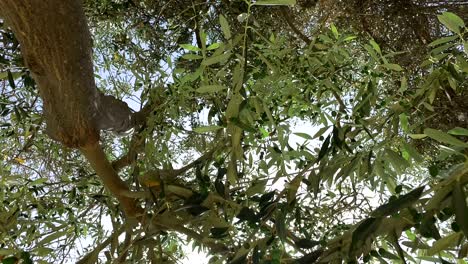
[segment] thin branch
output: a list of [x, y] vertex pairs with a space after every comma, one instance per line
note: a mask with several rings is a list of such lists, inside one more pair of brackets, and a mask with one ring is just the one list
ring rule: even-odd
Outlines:
[[123, 225], [115, 232], [105, 240], [101, 243], [97, 245], [94, 249], [77, 262], [77, 264], [82, 264], [95, 263], [100, 252], [105, 248], [111, 243], [115, 236], [120, 236], [125, 230], [125, 225]]
[[294, 32], [298, 37], [308, 44], [312, 43], [311, 42], [311, 40], [300, 30], [295, 26], [293, 18], [289, 11], [287, 7], [280, 7], [280, 11], [283, 17], [286, 21], [289, 26]]

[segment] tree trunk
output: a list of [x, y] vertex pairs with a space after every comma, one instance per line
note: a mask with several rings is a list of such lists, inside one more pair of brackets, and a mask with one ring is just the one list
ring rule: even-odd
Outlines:
[[52, 138], [61, 142], [68, 147], [78, 147], [96, 143], [99, 139], [99, 132], [95, 124], [93, 115], [96, 111], [99, 101], [94, 79], [92, 59], [92, 41], [80, 1], [60, 0], [0, 0], [0, 12], [19, 40], [26, 65], [31, 71], [34, 78], [38, 85], [43, 102], [44, 112], [47, 124], [47, 132]]
[[[135, 199], [124, 196], [130, 192], [127, 184], [121, 180], [110, 164], [99, 144], [99, 122], [104, 122], [106, 130], [113, 128], [109, 121], [116, 122], [115, 118], [126, 119], [125, 113], [131, 113], [122, 102], [111, 98], [109, 105], [101, 103], [103, 97], [97, 90], [94, 79], [92, 56], [92, 42], [83, 9], [79, 0], [0, 0], [0, 12], [12, 29], [21, 45], [21, 49], [27, 66], [31, 71], [34, 78], [38, 85], [43, 104], [47, 127], [47, 132], [51, 138], [61, 142], [66, 146], [80, 149], [110, 192], [118, 199], [126, 215], [132, 217], [138, 216], [142, 211]], [[114, 116], [106, 117], [112, 112], [119, 112]], [[98, 114], [103, 111], [108, 111], [106, 115]], [[98, 120], [104, 117], [110, 120]], [[114, 104], [117, 109], [112, 109]]]

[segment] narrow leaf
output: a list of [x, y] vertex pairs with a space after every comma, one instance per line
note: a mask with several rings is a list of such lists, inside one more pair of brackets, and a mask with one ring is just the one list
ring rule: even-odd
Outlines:
[[424, 130], [424, 134], [437, 141], [455, 146], [468, 147], [468, 144], [450, 135], [435, 129], [427, 128], [425, 129]]
[[413, 139], [422, 139], [427, 137], [427, 135], [425, 134], [409, 134], [409, 136]]
[[68, 230], [63, 230], [65, 231], [56, 232], [49, 235], [44, 238], [39, 242], [38, 241], [37, 245], [41, 245], [41, 246], [49, 243], [59, 238], [68, 234]]
[[434, 41], [427, 45], [430, 47], [433, 47], [441, 44], [445, 44], [446, 43], [454, 40], [458, 38], [459, 36], [457, 35], [453, 35], [455, 36], [452, 36], [440, 38]]
[[382, 55], [382, 52], [379, 45], [375, 42], [376, 41], [372, 39], [371, 41], [370, 39], [370, 43], [374, 50], [377, 51], [378, 54], [381, 55]]
[[14, 78], [12, 72], [9, 70], [7, 71], [8, 75], [8, 81], [12, 89], [15, 89], [16, 87], [14, 80]]
[[293, 133], [296, 135], [303, 138], [308, 140], [312, 140], [313, 139], [310, 135], [306, 133], [296, 132], [297, 133]]
[[454, 233], [438, 240], [433, 243], [432, 247], [427, 250], [427, 255], [431, 256], [441, 251], [449, 248], [455, 245], [459, 241], [461, 234], [459, 231], [458, 233]]
[[207, 50], [213, 50], [219, 48], [221, 45], [221, 43], [214, 43], [210, 45], [207, 47]]
[[203, 57], [203, 56], [195, 54], [185, 54], [181, 57], [184, 59], [189, 60], [193, 60], [202, 59]]
[[371, 213], [371, 216], [375, 217], [379, 217], [388, 216], [393, 214], [401, 210], [410, 206], [416, 202], [420, 197], [421, 196], [424, 189], [424, 185], [406, 194], [401, 196], [395, 200], [392, 201], [379, 207]]
[[208, 66], [214, 64], [227, 60], [230, 56], [232, 54], [228, 53], [225, 53], [218, 56], [211, 57], [204, 60], [203, 59], [202, 65]]
[[329, 147], [330, 140], [331, 138], [331, 134], [329, 134], [322, 145], [322, 146], [319, 152], [317, 161], [319, 161], [327, 154]]
[[212, 93], [224, 90], [227, 88], [221, 85], [204, 85], [195, 90], [199, 93]]
[[229, 25], [226, 19], [223, 15], [220, 15], [219, 19], [220, 21], [221, 29], [224, 35], [225, 39], [230, 40], [231, 38], [231, 33]]
[[401, 127], [404, 132], [409, 132], [408, 118], [406, 114], [405, 113], [401, 113], [399, 116], [400, 123]]
[[287, 230], [285, 220], [285, 214], [284, 210], [278, 210], [276, 214], [275, 225], [277, 234], [281, 241], [286, 241]]
[[460, 181], [456, 181], [453, 189], [452, 196], [452, 202], [453, 208], [455, 212], [455, 218], [456, 222], [459, 226], [463, 232], [466, 238], [467, 237], [468, 239], [468, 208], [466, 202], [466, 196]]
[[294, 5], [296, 4], [296, 0], [259, 0], [255, 2], [254, 5]]
[[215, 126], [209, 126], [199, 127], [193, 128], [193, 131], [197, 133], [204, 133], [209, 132], [216, 131], [223, 128], [222, 126], [218, 126], [214, 125]]
[[448, 131], [449, 134], [463, 136], [468, 136], [468, 129], [463, 128], [459, 127], [454, 127], [456, 128], [449, 130], [451, 131]]
[[445, 12], [441, 15], [438, 15], [437, 17], [440, 22], [450, 30], [455, 33], [460, 34], [460, 28], [462, 28], [464, 27], [464, 23], [462, 19], [453, 13], [449, 12]]
[[201, 49], [197, 47], [190, 44], [180, 44], [180, 48], [181, 47], [184, 49], [191, 51], [201, 51]]

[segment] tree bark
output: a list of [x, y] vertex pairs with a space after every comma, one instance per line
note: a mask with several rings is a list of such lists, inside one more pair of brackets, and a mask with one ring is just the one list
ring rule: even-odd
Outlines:
[[92, 41], [80, 1], [46, 0], [0, 0], [0, 12], [12, 29], [21, 45], [21, 49], [27, 66], [31, 71], [34, 78], [38, 85], [43, 104], [47, 127], [47, 133], [54, 139], [69, 147], [78, 147], [97, 142], [99, 138], [99, 132], [94, 123], [93, 113], [96, 113], [98, 99], [98, 95], [94, 79], [92, 57]]
[[[110, 164], [99, 144], [99, 123], [99, 113], [106, 110], [112, 113], [112, 106], [101, 105], [101, 96], [95, 86], [92, 57], [92, 41], [83, 9], [79, 0], [0, 0], [0, 13], [12, 29], [20, 44], [25, 63], [30, 70], [38, 86], [43, 103], [43, 109], [47, 125], [47, 132], [50, 137], [62, 143], [68, 147], [79, 148], [88, 160], [109, 191], [119, 200], [126, 215], [131, 217], [136, 216], [142, 212], [135, 199], [125, 196], [129, 191], [127, 184], [121, 180]], [[122, 110], [122, 102], [116, 102], [117, 106]]]

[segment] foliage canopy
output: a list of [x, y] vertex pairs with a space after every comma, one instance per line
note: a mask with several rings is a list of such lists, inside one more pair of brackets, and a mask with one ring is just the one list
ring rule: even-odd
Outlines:
[[[0, 150], [0, 258], [4, 263], [80, 262], [174, 263], [183, 258], [186, 243], [209, 254], [211, 263], [315, 263], [421, 261], [466, 263], [468, 251], [468, 209], [466, 201], [468, 132], [467, 96], [468, 80], [468, 50], [465, 2], [399, 1], [299, 1], [295, 7], [293, 0], [224, 1], [117, 1], [102, 0], [83, 2], [92, 34], [94, 71], [98, 89], [126, 101], [136, 112], [148, 105], [152, 107], [143, 124], [126, 136], [102, 131], [101, 141], [114, 168], [136, 196], [148, 220], [136, 223], [124, 216], [117, 200], [102, 184], [81, 154], [54, 141], [46, 134], [42, 101], [32, 75], [24, 65], [18, 42], [6, 24], [1, 24], [0, 77]], [[391, 13], [404, 5], [409, 11], [424, 7], [424, 13]]]

